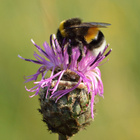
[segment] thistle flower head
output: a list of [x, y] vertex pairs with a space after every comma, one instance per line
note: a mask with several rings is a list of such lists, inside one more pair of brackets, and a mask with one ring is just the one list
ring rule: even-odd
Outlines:
[[[50, 38], [50, 45], [46, 42], [43, 44], [44, 50], [39, 46], [32, 40], [31, 40], [34, 45], [37, 49], [40, 54], [34, 53], [35, 60], [30, 59], [26, 59], [20, 56], [19, 55], [20, 58], [33, 63], [40, 65], [40, 66], [36, 73], [32, 75], [28, 76], [26, 82], [34, 81], [35, 86], [33, 88], [29, 89], [26, 88], [27, 91], [36, 93], [29, 97], [32, 97], [39, 94], [40, 89], [43, 88], [47, 87], [46, 96], [51, 92], [51, 96], [48, 98], [55, 98], [56, 103], [63, 96], [77, 88], [83, 89], [87, 89], [87, 94], [91, 93], [91, 113], [92, 119], [94, 116], [93, 109], [94, 103], [94, 99], [96, 95], [103, 96], [103, 84], [101, 78], [101, 73], [98, 67], [100, 62], [109, 54], [110, 54], [111, 50], [110, 50], [105, 54], [106, 48], [107, 50], [108, 44], [104, 49], [103, 53], [99, 53], [97, 56], [93, 56], [90, 51], [87, 50], [86, 46], [84, 46], [84, 51], [85, 55], [82, 58], [80, 62], [77, 62], [77, 58], [78, 59], [80, 54], [79, 51], [78, 47], [73, 47], [72, 50], [71, 62], [69, 65], [69, 56], [67, 52], [67, 44], [65, 43], [64, 42], [65, 46], [60, 46], [54, 34]], [[68, 88], [60, 90], [58, 90], [58, 86], [59, 86], [64, 85]], [[49, 78], [48, 79], [46, 73], [51, 70], [51, 74]], [[40, 76], [41, 74], [42, 78], [38, 81], [37, 82], [39, 74]]]

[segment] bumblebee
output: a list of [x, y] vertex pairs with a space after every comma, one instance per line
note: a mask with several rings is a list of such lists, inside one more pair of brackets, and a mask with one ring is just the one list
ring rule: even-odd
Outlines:
[[78, 18], [70, 18], [72, 19], [65, 20], [61, 22], [58, 29], [56, 34], [58, 42], [59, 42], [60, 46], [63, 46], [68, 43], [68, 47], [67, 50], [69, 57], [69, 63], [71, 62], [72, 48], [77, 46], [79, 47], [80, 55], [77, 61], [80, 62], [81, 58], [82, 60], [83, 52], [83, 46], [86, 46], [88, 51], [89, 50], [94, 54], [92, 55], [97, 56], [100, 52], [102, 53], [106, 45], [106, 41], [103, 34], [100, 30], [100, 28], [106, 27], [110, 25], [109, 23], [91, 22], [82, 22], [82, 20]]

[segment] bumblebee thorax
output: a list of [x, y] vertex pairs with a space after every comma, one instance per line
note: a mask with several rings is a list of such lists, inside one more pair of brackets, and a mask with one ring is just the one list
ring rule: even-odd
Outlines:
[[65, 20], [64, 20], [60, 23], [59, 28], [59, 30], [62, 36], [65, 37], [66, 35], [66, 33], [64, 27]]

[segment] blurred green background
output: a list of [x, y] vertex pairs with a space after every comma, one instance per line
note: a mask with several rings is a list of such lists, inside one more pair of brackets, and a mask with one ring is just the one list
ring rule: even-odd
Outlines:
[[[25, 87], [23, 75], [27, 76], [35, 73], [38, 67], [34, 64], [29, 63], [22, 60], [17, 57], [18, 54], [26, 58], [33, 58], [33, 52], [36, 51], [30, 40], [32, 37], [36, 43], [41, 46], [44, 41], [49, 41], [50, 34], [55, 33], [60, 21], [73, 17], [79, 17], [86, 21], [108, 22], [112, 24], [109, 28], [102, 30], [106, 37], [106, 39], [113, 51], [109, 56], [109, 61], [100, 67], [102, 74], [102, 78], [104, 85], [104, 99], [100, 98], [100, 102], [96, 105], [97, 114], [93, 123], [85, 130], [81, 131], [72, 138], [72, 140], [133, 140], [140, 140], [140, 64], [139, 59], [140, 51], [140, 1], [138, 0], [93, 0], [64, 0], [26, 0], [22, 1], [16, 0], [0, 0], [0, 43], [1, 47], [0, 52], [0, 84], [1, 88], [0, 99], [0, 140], [40, 140], [54, 140], [58, 139], [56, 134], [50, 134], [47, 130], [46, 125], [41, 121], [42, 117], [37, 110], [39, 107], [38, 97], [30, 98], [28, 97], [33, 93], [28, 93], [25, 89]], [[29, 88], [31, 83], [27, 84]]]

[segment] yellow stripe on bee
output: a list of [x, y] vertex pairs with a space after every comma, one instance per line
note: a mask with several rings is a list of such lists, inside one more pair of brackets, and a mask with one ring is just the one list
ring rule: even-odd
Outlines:
[[59, 28], [60, 31], [62, 36], [65, 37], [66, 35], [64, 27], [65, 20], [61, 22]]
[[89, 28], [87, 33], [84, 37], [87, 43], [90, 43], [96, 36], [99, 30], [99, 28], [92, 27], [90, 28]]

